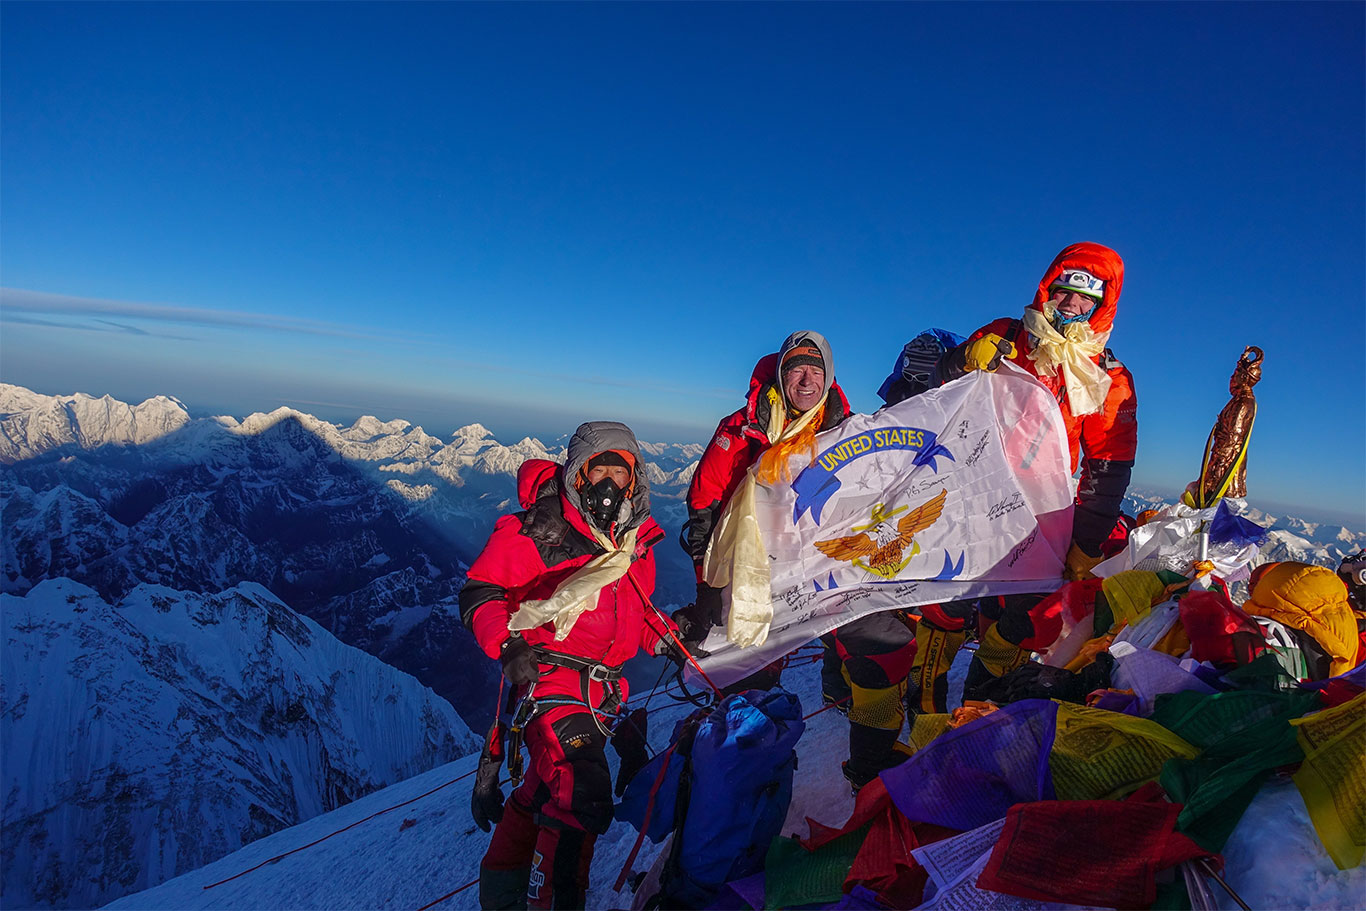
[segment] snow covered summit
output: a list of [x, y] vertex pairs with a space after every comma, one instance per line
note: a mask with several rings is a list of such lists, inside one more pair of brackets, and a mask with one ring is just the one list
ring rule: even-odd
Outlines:
[[45, 396], [15, 385], [0, 384], [0, 463], [8, 464], [67, 446], [90, 449], [109, 444], [142, 444], [167, 435], [185, 426], [191, 420], [184, 405], [172, 397], [157, 396], [132, 407], [107, 395], [97, 398], [81, 393], [64, 396]]
[[[477, 867], [491, 837], [476, 828], [469, 816], [469, 797], [476, 757], [471, 755], [259, 841], [212, 864], [111, 904], [110, 908], [152, 911], [204, 908], [252, 909], [270, 907], [323, 909], [421, 908], [446, 896], [432, 911], [478, 909]], [[1225, 877], [1254, 908], [1357, 909], [1366, 884], [1366, 868], [1338, 871], [1324, 850], [1292, 782], [1268, 782], [1243, 817], [1225, 849]], [[792, 801], [781, 834], [806, 837], [808, 818], [836, 827], [847, 819], [855, 804], [838, 766], [848, 749], [848, 721], [828, 710], [810, 718], [800, 741]], [[587, 908], [635, 908], [643, 897], [611, 888], [637, 839], [634, 828], [616, 822], [598, 840], [594, 854]], [[808, 713], [820, 705], [819, 666], [811, 665], [786, 671], [784, 683], [799, 695]], [[664, 749], [674, 725], [692, 706], [659, 705], [649, 721], [653, 749]], [[656, 868], [670, 847], [645, 841], [631, 868], [638, 872]], [[1042, 908], [1047, 906], [989, 893], [998, 904], [984, 907]], [[1215, 887], [1219, 909], [1238, 907]], [[616, 756], [608, 750], [615, 776]], [[953, 675], [960, 681], [964, 661]]]

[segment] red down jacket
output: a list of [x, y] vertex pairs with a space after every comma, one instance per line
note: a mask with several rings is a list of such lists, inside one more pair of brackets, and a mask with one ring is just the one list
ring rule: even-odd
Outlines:
[[[1034, 341], [1018, 319], [1000, 318], [975, 331], [961, 347], [945, 354], [939, 370], [944, 382], [962, 376], [962, 351], [966, 345], [992, 332], [1015, 343], [1014, 363], [1038, 377], [1058, 398], [1069, 439], [1073, 470], [1083, 467], [1076, 503], [1073, 538], [1082, 549], [1094, 556], [1100, 554], [1100, 546], [1114, 528], [1128, 486], [1137, 449], [1136, 397], [1132, 375], [1107, 347], [1096, 359], [1112, 380], [1103, 408], [1097, 413], [1079, 416], [1072, 414], [1061, 375], [1040, 376], [1027, 354]], [[1041, 310], [1050, 296], [1049, 286], [1065, 269], [1084, 269], [1106, 283], [1103, 299], [1087, 320], [1097, 333], [1111, 331], [1123, 283], [1124, 267], [1120, 256], [1108, 247], [1093, 243], [1078, 243], [1061, 250], [1042, 278], [1029, 309]]]
[[[518, 496], [525, 511], [499, 518], [486, 546], [469, 569], [460, 597], [462, 618], [486, 654], [497, 659], [508, 636], [508, 619], [524, 600], [548, 599], [558, 584], [603, 550], [591, 537], [586, 520], [564, 491], [564, 467], [546, 460], [527, 460], [518, 471]], [[524, 637], [531, 645], [613, 667], [620, 666], [642, 648], [654, 653], [665, 627], [676, 628], [644, 603], [655, 586], [655, 561], [652, 549], [665, 535], [661, 528], [647, 515], [638, 526], [636, 556], [626, 576], [602, 590], [596, 607], [580, 615], [566, 639], [555, 641], [553, 622], [523, 632]], [[579, 673], [542, 664], [542, 679], [537, 683], [536, 696], [561, 695], [578, 698], [581, 694]], [[600, 683], [594, 680], [590, 695], [595, 706], [604, 699]], [[622, 698], [626, 699], [626, 679], [621, 678]], [[644, 485], [643, 471], [636, 482]]]
[[[748, 469], [770, 445], [765, 430], [768, 423], [771, 405], [769, 392], [779, 382], [776, 375], [779, 354], [775, 352], [761, 358], [754, 368], [745, 405], [722, 420], [702, 455], [692, 478], [687, 498], [689, 518], [683, 532], [682, 544], [692, 558], [701, 582], [701, 565], [714, 526], [723, 508], [738, 487]], [[819, 430], [824, 431], [836, 426], [850, 415], [850, 408], [844, 393], [829, 371], [827, 375], [826, 411]], [[827, 364], [833, 362], [826, 344], [824, 353]], [[815, 332], [799, 334], [815, 336]]]

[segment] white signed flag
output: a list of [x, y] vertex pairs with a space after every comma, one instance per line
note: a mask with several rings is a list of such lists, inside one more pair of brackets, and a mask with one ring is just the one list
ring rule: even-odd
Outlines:
[[736, 516], [724, 516], [707, 562], [709, 573], [750, 583], [746, 590], [755, 593], [754, 579], [768, 578], [769, 605], [737, 594], [729, 629], [715, 629], [704, 646], [710, 653], [702, 665], [718, 686], [734, 681], [812, 639], [859, 616], [886, 609], [999, 594], [1056, 590], [1071, 534], [1073, 488], [1066, 430], [1054, 397], [1030, 375], [1006, 362], [996, 374], [979, 372], [876, 413], [851, 417], [836, 429], [817, 435], [815, 459], [808, 452], [791, 458], [791, 483], [755, 484], [745, 520], [759, 532], [768, 565], [738, 566], [737, 549], [717, 548], [724, 524], [743, 525]]

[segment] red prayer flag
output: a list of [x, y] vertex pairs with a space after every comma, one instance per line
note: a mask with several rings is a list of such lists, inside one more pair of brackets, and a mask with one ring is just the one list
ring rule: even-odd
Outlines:
[[1128, 801], [1048, 801], [1015, 805], [1008, 811], [1004, 829], [977, 884], [981, 888], [1035, 900], [1117, 908], [1147, 907], [1156, 899], [1155, 873], [1185, 860], [1211, 855], [1188, 837], [1174, 830], [1181, 804]]

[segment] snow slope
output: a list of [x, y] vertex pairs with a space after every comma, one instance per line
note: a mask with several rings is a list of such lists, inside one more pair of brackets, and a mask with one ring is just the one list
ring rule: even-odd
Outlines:
[[339, 641], [255, 584], [247, 582], [217, 594], [194, 594], [143, 584], [113, 605], [85, 586], [62, 579], [42, 582], [23, 597], [1, 596], [4, 634], [0, 713], [4, 804], [3, 901], [5, 907], [90, 907], [202, 865], [243, 845], [477, 749], [479, 743], [449, 705], [415, 680]]
[[[142, 909], [419, 909], [476, 879], [478, 864], [489, 838], [469, 821], [468, 798], [476, 758], [467, 757], [253, 844], [213, 864], [112, 904], [111, 908]], [[1337, 872], [1309, 824], [1295, 785], [1278, 781], [1263, 788], [1226, 847], [1226, 878], [1254, 908], [1358, 909], [1366, 889], [1366, 868]], [[782, 833], [807, 836], [806, 816], [828, 824], [842, 824], [854, 806], [838, 765], [847, 754], [847, 721], [834, 711], [812, 716], [799, 744], [793, 801]], [[587, 908], [630, 908], [631, 894], [611, 890], [634, 842], [636, 830], [618, 822], [598, 841]], [[784, 677], [809, 713], [820, 705], [818, 665], [789, 670]], [[665, 745], [674, 723], [687, 709], [672, 706], [651, 716], [650, 741], [656, 750]], [[435, 906], [435, 911], [478, 908], [477, 884]], [[356, 823], [354, 828], [214, 888], [206, 887]], [[645, 841], [633, 867], [637, 872], [651, 867], [663, 849]], [[1237, 908], [1217, 886], [1212, 886], [1221, 908]]]

